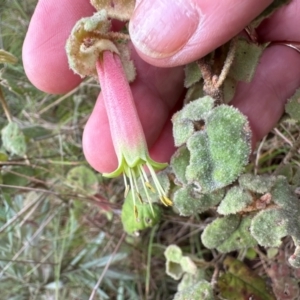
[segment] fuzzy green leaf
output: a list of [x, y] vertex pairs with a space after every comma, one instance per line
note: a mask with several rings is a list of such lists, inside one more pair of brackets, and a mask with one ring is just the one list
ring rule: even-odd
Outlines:
[[241, 211], [246, 207], [251, 204], [252, 200], [253, 200], [251, 195], [249, 192], [238, 186], [235, 186], [230, 189], [226, 194], [226, 195], [220, 204], [217, 211], [221, 214], [226, 215], [230, 214], [234, 214]]
[[192, 62], [192, 63], [186, 65], [184, 71], [185, 71], [185, 75], [184, 86], [187, 88], [191, 87], [192, 85], [200, 80], [202, 76], [198, 65], [196, 62]]
[[266, 284], [263, 279], [256, 274], [250, 269], [242, 262], [231, 257], [227, 257], [223, 263], [226, 270], [227, 268], [227, 272], [219, 277], [218, 281], [218, 285], [222, 299], [226, 299], [243, 300], [247, 299], [264, 300], [276, 300], [273, 294]]
[[180, 215], [184, 216], [188, 216], [203, 212], [216, 205], [220, 202], [223, 196], [223, 191], [220, 190], [216, 192], [208, 194], [204, 194], [198, 193], [193, 185], [187, 185], [176, 191], [174, 195], [173, 202], [174, 207], [178, 210]]
[[74, 191], [75, 192], [79, 193], [83, 193], [87, 195], [93, 195], [97, 193], [98, 189], [98, 183], [99, 185], [98, 179], [95, 173], [89, 168], [85, 166], [78, 166], [73, 168], [68, 172], [66, 180], [66, 184], [71, 187]]
[[172, 299], [175, 300], [189, 300], [193, 299], [202, 300], [215, 300], [213, 289], [210, 283], [204, 280], [202, 280], [197, 283], [193, 285], [188, 288], [176, 293], [174, 298]]
[[250, 82], [252, 79], [254, 74], [260, 58], [265, 48], [265, 45], [255, 44], [245, 39], [240, 38], [237, 42], [237, 47], [235, 57], [230, 70], [228, 76], [238, 81]]
[[288, 227], [287, 212], [282, 210], [276, 209], [268, 209], [258, 213], [253, 219], [251, 225], [251, 234], [257, 241], [261, 246], [270, 247], [276, 247], [280, 246], [281, 242], [281, 238], [282, 238], [289, 234]]
[[215, 248], [223, 253], [227, 253], [236, 250], [248, 248], [256, 246], [257, 244], [256, 240], [250, 235], [250, 227], [252, 216], [243, 217], [243, 218], [237, 215], [230, 215], [225, 217], [217, 219], [207, 226], [203, 232], [201, 238], [203, 243], [207, 248], [211, 249]]
[[202, 243], [203, 243], [206, 248], [213, 249], [219, 247], [222, 243], [226, 241], [231, 234], [236, 230], [237, 230], [240, 223], [240, 217], [237, 215], [229, 215], [222, 218], [218, 218], [208, 225], [206, 227], [203, 232], [201, 236]]
[[196, 100], [205, 96], [204, 94], [203, 87], [203, 81], [201, 81], [194, 84], [188, 89], [184, 99], [184, 103], [185, 105], [191, 102], [192, 101]]
[[13, 122], [11, 122], [5, 126], [2, 130], [2, 140], [4, 149], [9, 152], [16, 155], [23, 156], [26, 154], [26, 146], [25, 137], [23, 133], [17, 124]]
[[166, 260], [166, 273], [175, 280], [179, 280], [182, 276], [184, 272], [180, 263], [180, 262], [182, 258], [182, 253], [180, 248], [174, 245], [170, 245], [166, 250], [164, 254], [165, 254]]
[[244, 174], [240, 176], [239, 181], [240, 186], [253, 192], [263, 194], [271, 191], [271, 189], [274, 185], [276, 181], [276, 177], [274, 176], [255, 175], [251, 174]]
[[223, 84], [224, 104], [225, 103], [229, 103], [233, 98], [235, 94], [238, 81], [233, 78], [227, 76]]
[[236, 109], [225, 105], [221, 105], [211, 111], [205, 119], [205, 127], [202, 131], [198, 131], [189, 138], [187, 142], [187, 146], [190, 152], [190, 164], [187, 168], [186, 173], [186, 177], [189, 182], [197, 183], [202, 189], [202, 193], [207, 193], [223, 187], [233, 182], [240, 175], [248, 161], [248, 157], [250, 153], [250, 137], [251, 135], [246, 117]]
[[300, 121], [300, 89], [298, 89], [295, 93], [288, 101], [285, 107], [286, 112], [294, 119], [298, 121]]
[[180, 146], [184, 144], [188, 139], [196, 130], [196, 128], [200, 127], [205, 119], [207, 115], [212, 109], [214, 104], [214, 100], [208, 96], [199, 99], [191, 102], [185, 106], [182, 110], [178, 112], [172, 117], [173, 127], [173, 131], [175, 146]]
[[178, 148], [176, 152], [173, 155], [171, 159], [171, 163], [170, 164], [178, 182], [182, 184], [187, 184], [186, 176], [185, 175], [186, 167], [188, 166], [190, 158], [190, 154], [188, 150], [185, 146], [181, 146], [183, 147]]
[[296, 240], [300, 239], [300, 221], [299, 217], [300, 213], [300, 204], [298, 199], [294, 194], [290, 187], [286, 178], [282, 176], [278, 176], [276, 177], [271, 177], [271, 182], [273, 182], [273, 186], [270, 190], [271, 199], [273, 206], [265, 210], [259, 212], [253, 219], [251, 225], [251, 233], [260, 245], [267, 247], [278, 247], [281, 243], [281, 239], [288, 235], [293, 236]]
[[180, 282], [177, 287], [178, 292], [182, 291], [196, 284], [200, 281], [205, 279], [205, 270], [203, 269], [197, 269], [197, 271], [195, 274], [187, 273], [184, 274], [181, 281]]
[[131, 191], [129, 192], [126, 198], [122, 207], [121, 218], [124, 230], [125, 231], [130, 234], [135, 234], [139, 231], [153, 226], [159, 222], [161, 218], [161, 207], [156, 204], [152, 204], [153, 210], [152, 213], [151, 206], [147, 203], [142, 203], [139, 201], [136, 202], [137, 217], [136, 219], [133, 200]]
[[171, 246], [168, 246], [164, 253], [166, 260], [166, 273], [171, 277], [176, 280], [180, 279], [184, 273], [187, 273], [195, 275], [197, 272], [197, 268], [195, 264], [190, 257], [186, 256], [182, 256], [182, 252], [180, 248], [178, 246], [174, 245], [169, 245]]
[[169, 245], [166, 249], [164, 253], [164, 255], [167, 261], [171, 261], [180, 264], [180, 262], [182, 258], [182, 250], [176, 245]]
[[182, 268], [184, 272], [192, 274], [196, 274], [197, 270], [197, 268], [195, 264], [192, 259], [188, 256], [183, 256], [180, 262]]
[[228, 253], [232, 251], [243, 249], [244, 249], [257, 246], [257, 241], [251, 236], [250, 231], [250, 227], [252, 219], [252, 216], [247, 216], [242, 218], [238, 228], [219, 246], [218, 245], [217, 250], [223, 253]]

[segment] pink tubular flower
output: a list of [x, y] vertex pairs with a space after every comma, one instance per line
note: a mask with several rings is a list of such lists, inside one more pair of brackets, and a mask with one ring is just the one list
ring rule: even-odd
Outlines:
[[[112, 139], [119, 163], [118, 167], [114, 172], [102, 174], [107, 177], [116, 177], [123, 173], [125, 185], [125, 196], [131, 188], [134, 203], [137, 196], [140, 199], [138, 190], [137, 177], [140, 177], [150, 205], [151, 203], [147, 189], [154, 190], [150, 184], [146, 173], [144, 170], [144, 165], [148, 168], [161, 201], [164, 205], [168, 206], [172, 205], [172, 201], [167, 197], [165, 192], [161, 186], [157, 177], [154, 171], [166, 168], [167, 164], [156, 162], [150, 158], [146, 141], [142, 126], [136, 109], [134, 99], [120, 59], [118, 55], [109, 51], [104, 51], [101, 57], [96, 64], [96, 67], [100, 82], [104, 102], [108, 117]], [[136, 206], [134, 205], [136, 217], [137, 213]]]

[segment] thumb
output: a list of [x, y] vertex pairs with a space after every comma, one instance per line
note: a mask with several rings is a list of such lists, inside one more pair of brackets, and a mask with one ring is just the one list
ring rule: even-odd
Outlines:
[[142, 0], [138, 2], [129, 26], [130, 36], [140, 56], [149, 63], [158, 66], [164, 67], [182, 65], [195, 60], [205, 55], [226, 42], [241, 31], [246, 26], [262, 11], [273, 1], [271, 0], [246, 0], [242, 1], [232, 0], [188, 0]]

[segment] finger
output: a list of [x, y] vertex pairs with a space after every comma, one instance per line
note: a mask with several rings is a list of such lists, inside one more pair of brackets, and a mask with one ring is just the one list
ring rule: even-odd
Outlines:
[[130, 36], [140, 56], [149, 63], [158, 66], [173, 66], [182, 65], [198, 59], [229, 40], [236, 35], [254, 18], [273, 1], [271, 0], [247, 0], [241, 1], [229, 0], [219, 1], [193, 0], [189, 1], [179, 0], [168, 1], [156, 0], [145, 0], [139, 2], [135, 10], [129, 26]]
[[74, 74], [69, 68], [65, 51], [65, 43], [75, 23], [82, 17], [92, 15], [94, 10], [87, 0], [66, 0], [62, 1], [50, 0], [40, 0], [38, 3], [31, 20], [23, 46], [23, 62], [26, 74], [30, 81], [39, 89], [45, 92], [52, 93], [63, 93], [67, 92], [79, 84], [81, 80], [79, 76]]
[[257, 30], [259, 36], [261, 41], [296, 41], [300, 42], [300, 29], [299, 31], [300, 23], [299, 13], [300, 11], [300, 0], [294, 0], [288, 5], [284, 6], [276, 12], [268, 19], [264, 20]]
[[231, 104], [235, 106], [248, 117], [253, 134], [253, 145], [270, 131], [276, 124], [284, 112], [284, 107], [287, 99], [291, 97], [300, 85], [300, 56], [298, 52], [288, 47], [277, 45], [273, 45], [265, 50], [258, 66], [253, 80], [249, 83], [239, 83], [234, 99]]
[[[154, 158], [161, 162], [166, 162], [170, 157], [174, 150], [174, 145], [171, 132], [170, 113], [183, 92], [183, 69], [180, 67], [169, 69], [161, 69], [151, 66], [136, 58], [135, 63], [138, 73], [136, 80], [131, 86], [137, 109], [145, 134], [149, 149], [155, 144], [152, 154]], [[101, 93], [98, 98], [92, 113], [85, 127], [83, 137], [83, 148], [85, 156], [90, 165], [101, 173], [106, 172], [108, 173], [114, 171], [117, 167], [118, 163], [110, 134], [109, 124]]]

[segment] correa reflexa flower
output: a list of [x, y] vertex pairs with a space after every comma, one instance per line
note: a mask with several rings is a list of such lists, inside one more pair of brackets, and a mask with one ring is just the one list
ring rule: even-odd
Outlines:
[[154, 171], [165, 168], [168, 164], [156, 162], [150, 158], [145, 136], [143, 130], [135, 105], [134, 99], [120, 59], [119, 55], [110, 51], [104, 51], [95, 65], [99, 78], [104, 101], [109, 121], [111, 134], [114, 146], [119, 162], [117, 169], [114, 172], [102, 174], [107, 177], [117, 177], [123, 173], [125, 185], [125, 197], [130, 190], [133, 198], [135, 216], [137, 217], [136, 199], [142, 201], [138, 188], [137, 178], [140, 177], [142, 182], [144, 191], [147, 196], [149, 204], [151, 205], [149, 194], [147, 189], [154, 191], [156, 190], [150, 185], [147, 174], [144, 169], [146, 165], [152, 178], [157, 192], [162, 203], [166, 206], [171, 206], [172, 202], [167, 196]]

